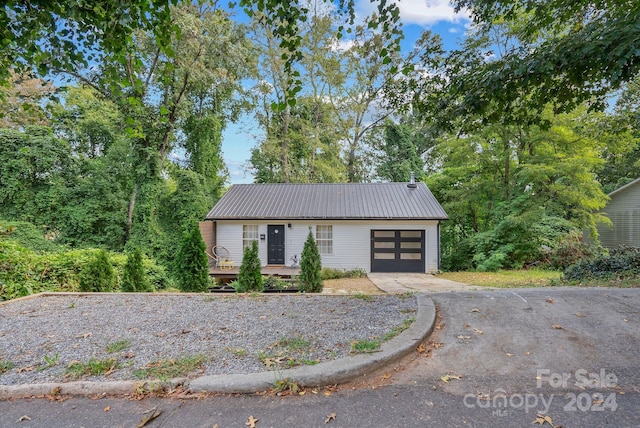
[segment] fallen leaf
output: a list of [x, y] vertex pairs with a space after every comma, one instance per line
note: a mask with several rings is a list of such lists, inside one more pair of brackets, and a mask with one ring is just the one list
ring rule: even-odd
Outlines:
[[92, 334], [91, 332], [90, 332], [86, 332], [88, 333], [83, 333], [75, 337], [76, 338], [81, 338], [85, 339], [93, 335]]
[[553, 327], [551, 328], [558, 330], [564, 329], [561, 325], [555, 324], [551, 326]]
[[104, 412], [108, 412], [110, 410], [110, 406], [106, 406], [104, 409]]
[[383, 376], [383, 379], [389, 379], [391, 376], [389, 374], [385, 373]]
[[254, 418], [251, 414], [246, 423], [244, 424], [250, 428], [256, 428], [256, 425], [259, 420]]
[[623, 319], [624, 322], [628, 322], [628, 319]]
[[441, 380], [445, 383], [448, 383], [450, 379], [451, 380], [459, 380], [463, 377], [461, 375], [457, 375], [447, 374], [448, 375], [441, 376]]
[[317, 389], [313, 389], [310, 391], [314, 394], [318, 394], [318, 390]]
[[583, 317], [585, 316], [581, 313], [579, 312], [574, 314], [576, 315], [575, 316], [579, 317]]
[[464, 324], [463, 325], [464, 328], [469, 328], [470, 326], [470, 325], [466, 323]]
[[506, 355], [510, 357], [514, 355], [510, 353], [506, 353]]
[[483, 331], [477, 328], [474, 328], [473, 331], [478, 334], [481, 335], [483, 334]]
[[331, 391], [325, 390], [324, 393], [325, 396], [329, 396], [331, 395]]
[[552, 418], [548, 415], [536, 414], [536, 419], [531, 423], [533, 424], [537, 424], [542, 425], [546, 423], [547, 423], [553, 427], [554, 427]]
[[418, 354], [419, 353], [422, 353], [426, 351], [428, 349], [424, 347], [423, 344], [420, 344], [417, 349]]
[[17, 422], [21, 422], [26, 420], [27, 421], [31, 421], [31, 418], [27, 415], [23, 415], [23, 416], [19, 418]]
[[433, 343], [434, 348], [437, 349], [441, 348], [443, 345], [443, 343], [438, 342], [434, 342], [436, 343]]
[[137, 428], [141, 428], [145, 426], [151, 421], [158, 417], [162, 412], [162, 411], [157, 409], [157, 405], [149, 410], [143, 413], [143, 415], [150, 414], [147, 416], [143, 416], [142, 420], [141, 421], [136, 427]]
[[481, 311], [477, 308], [474, 308], [469, 311], [472, 313], [478, 313]]
[[470, 337], [472, 336], [461, 335], [457, 336], [457, 338], [463, 340], [468, 339], [472, 338]]
[[327, 424], [331, 421], [336, 419], [337, 416], [336, 413], [331, 413], [333, 414], [328, 415], [325, 420], [325, 424]]
[[549, 303], [554, 304], [556, 301], [552, 298], [550, 297], [546, 299], [546, 302]]
[[445, 326], [445, 324], [443, 323], [438, 323], [440, 324], [436, 324], [435, 328], [436, 330], [440, 330], [444, 328]]

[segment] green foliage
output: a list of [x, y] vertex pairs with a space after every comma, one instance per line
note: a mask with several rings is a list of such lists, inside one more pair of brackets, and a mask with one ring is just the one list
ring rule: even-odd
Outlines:
[[98, 376], [103, 375], [117, 367], [117, 360], [114, 358], [110, 358], [99, 360], [95, 358], [91, 358], [85, 363], [74, 361], [69, 365], [65, 373], [68, 376], [74, 379], [83, 378], [81, 377], [91, 375]]
[[13, 362], [4, 360], [0, 360], [0, 375], [10, 370], [15, 366]]
[[474, 52], [468, 45], [462, 50], [454, 53], [449, 60], [451, 69], [456, 71], [449, 82], [453, 95], [451, 100], [441, 100], [442, 107], [452, 106], [459, 116], [471, 112], [487, 117], [493, 112], [516, 123], [521, 115], [543, 110], [552, 103], [556, 112], [570, 110], [584, 102], [589, 102], [593, 108], [604, 108], [606, 96], [637, 76], [640, 69], [640, 51], [635, 48], [639, 33], [636, 18], [640, 12], [640, 4], [608, 1], [594, 3], [588, 0], [558, 0], [546, 3], [541, 8], [539, 2], [531, 0], [522, 1], [510, 0], [498, 2], [490, 0], [460, 0], [455, 2], [458, 7], [469, 7], [477, 24], [476, 31], [488, 41], [484, 48], [496, 46], [496, 34], [501, 34], [510, 41], [504, 53], [494, 58], [487, 58], [482, 49]]
[[427, 179], [430, 188], [452, 219], [441, 227], [442, 268], [446, 270], [460, 270], [475, 269], [491, 271], [541, 263], [549, 250], [556, 248], [568, 233], [580, 233], [584, 230], [595, 232], [595, 224], [604, 219], [596, 212], [606, 204], [607, 198], [596, 179], [595, 172], [601, 164], [598, 154], [598, 144], [580, 124], [591, 118], [583, 109], [570, 115], [553, 116], [546, 113], [552, 127], [489, 125], [461, 137], [453, 137], [441, 140], [431, 155], [432, 174]]
[[199, 355], [190, 356], [179, 359], [167, 359], [150, 362], [145, 368], [137, 370], [134, 373], [137, 378], [142, 379], [147, 379], [151, 378], [158, 379], [171, 379], [177, 377], [185, 377], [209, 360], [208, 356], [197, 354]]
[[321, 269], [320, 275], [322, 280], [326, 280], [346, 278], [359, 278], [366, 277], [366, 272], [361, 268], [346, 270], [331, 268], [325, 268], [327, 267]]
[[585, 243], [583, 239], [582, 234], [576, 231], [572, 231], [557, 241], [557, 246], [546, 248], [541, 259], [541, 266], [547, 268], [555, 270], [563, 270], [576, 263], [582, 260], [593, 258], [602, 253], [602, 249], [597, 245]]
[[321, 263], [321, 259], [316, 242], [310, 228], [308, 236], [305, 242], [301, 256], [301, 261], [300, 265], [301, 269], [299, 277], [299, 290], [303, 292], [309, 292], [318, 293], [322, 292], [323, 286], [321, 275], [322, 266]]
[[409, 181], [411, 173], [415, 173], [417, 181], [421, 180], [422, 171], [424, 170], [424, 163], [414, 142], [415, 137], [412, 134], [412, 130], [407, 125], [391, 123], [387, 123], [385, 127], [385, 141], [382, 149], [383, 153], [382, 160], [377, 169], [377, 173], [380, 178], [392, 182], [402, 182]]
[[108, 257], [107, 252], [103, 250], [99, 250], [91, 261], [84, 266], [80, 273], [79, 288], [81, 292], [109, 292], [114, 289], [115, 279], [114, 269]]
[[620, 247], [613, 250], [608, 254], [603, 254], [593, 258], [581, 260], [565, 269], [564, 274], [564, 278], [568, 280], [586, 280], [595, 279], [622, 278], [640, 275], [640, 248], [634, 247]]
[[206, 247], [196, 223], [189, 233], [184, 235], [183, 239], [175, 259], [175, 270], [179, 288], [185, 292], [204, 292], [208, 291], [209, 283], [209, 270], [208, 259], [206, 253]]
[[127, 255], [126, 263], [124, 267], [124, 272], [123, 272], [121, 289], [125, 292], [151, 292], [153, 290], [146, 276], [143, 265], [142, 252], [137, 247]]
[[[0, 238], [16, 241], [20, 245], [28, 249], [38, 252], [54, 252], [68, 249], [52, 240], [45, 237], [45, 230], [31, 223], [19, 221], [10, 221], [0, 220]], [[11, 230], [11, 234], [3, 234], [2, 229]]]
[[264, 288], [263, 279], [261, 273], [261, 263], [259, 258], [258, 241], [253, 241], [251, 245], [246, 248], [243, 255], [242, 263], [239, 269], [236, 291], [239, 292], [261, 292]]

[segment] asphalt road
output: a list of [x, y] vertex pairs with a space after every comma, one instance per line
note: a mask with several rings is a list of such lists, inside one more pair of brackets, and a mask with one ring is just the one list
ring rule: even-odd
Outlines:
[[251, 427], [250, 416], [257, 420], [255, 427], [515, 427], [538, 426], [589, 427], [640, 427], [640, 289], [564, 289], [542, 288], [536, 289], [432, 294], [442, 317], [429, 344], [398, 365], [371, 375], [360, 384], [334, 390], [306, 390], [304, 396], [214, 396], [201, 399], [149, 398], [138, 400], [119, 398], [86, 399], [74, 398], [63, 401], [40, 399], [0, 402], [0, 427], [134, 427], [151, 414], [146, 412], [154, 408], [161, 413], [146, 425], [150, 427]]

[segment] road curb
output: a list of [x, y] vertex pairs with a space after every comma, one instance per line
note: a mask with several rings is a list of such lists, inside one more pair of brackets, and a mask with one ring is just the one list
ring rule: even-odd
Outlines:
[[436, 316], [435, 302], [422, 293], [416, 295], [418, 309], [416, 315], [415, 320], [409, 328], [394, 338], [383, 344], [381, 351], [367, 354], [361, 354], [315, 365], [277, 371], [248, 374], [202, 376], [186, 383], [186, 387], [193, 392], [226, 393], [251, 393], [271, 389], [279, 381], [286, 381], [302, 387], [316, 387], [344, 383], [398, 360], [411, 352], [432, 333], [435, 326]]
[[118, 381], [98, 382], [88, 381], [11, 385], [0, 385], [0, 400], [52, 395], [90, 396], [103, 394], [108, 395], [122, 395], [131, 394], [141, 391], [152, 391], [160, 388], [169, 389], [182, 385], [193, 392], [226, 393], [252, 393], [271, 389], [280, 380], [286, 380], [305, 387], [330, 385], [344, 383], [398, 360], [411, 352], [433, 332], [436, 318], [436, 311], [434, 302], [424, 294], [418, 292], [416, 296], [418, 309], [414, 321], [408, 329], [383, 344], [379, 352], [346, 357], [312, 366], [306, 366], [293, 369], [246, 374], [214, 375], [204, 376], [188, 381], [183, 378], [170, 380], [166, 382], [140, 381]]

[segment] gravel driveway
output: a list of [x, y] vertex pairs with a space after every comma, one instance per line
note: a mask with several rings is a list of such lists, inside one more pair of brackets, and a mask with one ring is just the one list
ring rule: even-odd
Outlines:
[[[122, 380], [139, 378], [141, 369], [157, 367], [161, 361], [195, 359], [205, 361], [190, 375], [248, 373], [322, 362], [348, 356], [354, 340], [379, 340], [394, 329], [400, 328], [413, 318], [417, 309], [416, 299], [413, 295], [345, 296], [303, 295], [254, 296], [246, 295], [178, 295], [113, 293], [86, 295], [50, 295], [0, 304], [0, 384], [5, 385], [75, 380]], [[86, 367], [100, 361], [112, 361], [111, 368], [106, 375], [70, 375], [68, 368], [75, 363]]]

